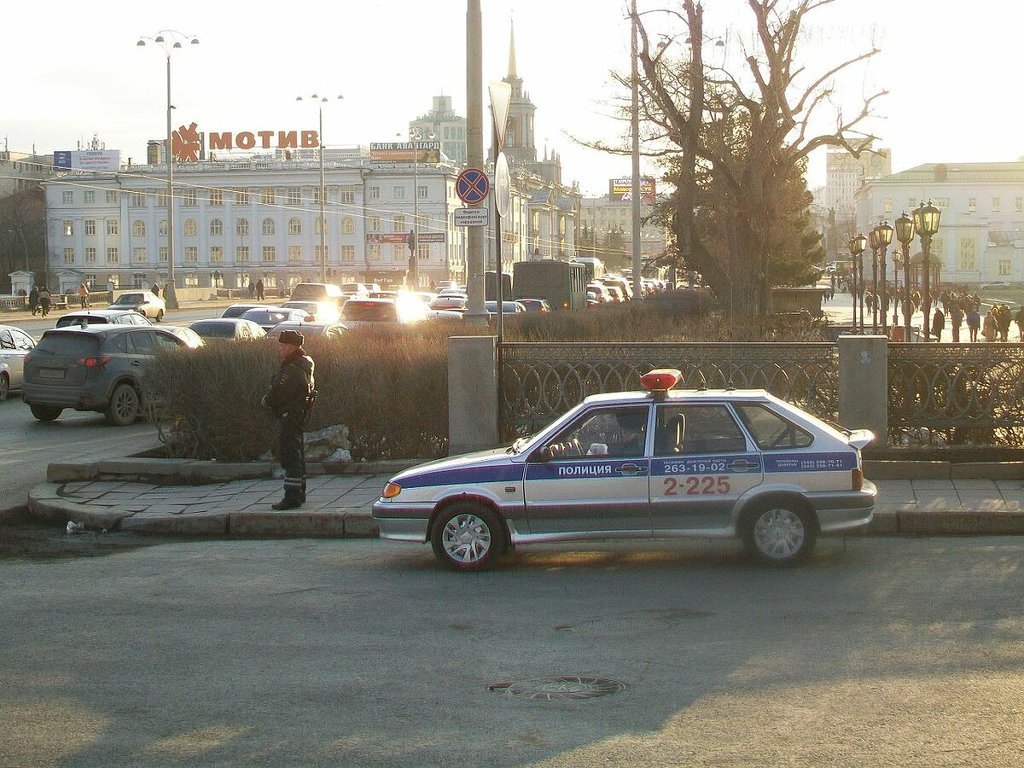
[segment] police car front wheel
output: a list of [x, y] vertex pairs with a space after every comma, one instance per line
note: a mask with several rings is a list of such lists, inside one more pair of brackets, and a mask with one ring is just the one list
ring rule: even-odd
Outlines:
[[441, 513], [434, 524], [431, 541], [435, 555], [443, 564], [460, 571], [480, 570], [489, 566], [504, 552], [506, 539], [503, 525], [499, 517], [491, 510], [479, 505], [470, 503], [457, 503], [449, 507]]
[[814, 548], [817, 532], [812, 514], [799, 505], [789, 501], [783, 500], [762, 503], [743, 516], [740, 533], [747, 551], [760, 561], [770, 565], [789, 565], [806, 559]]

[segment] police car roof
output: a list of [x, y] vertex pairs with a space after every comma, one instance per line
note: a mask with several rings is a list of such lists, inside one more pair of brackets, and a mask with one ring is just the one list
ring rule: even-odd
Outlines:
[[[667, 400], [691, 400], [695, 401], [728, 399], [732, 400], [761, 401], [775, 399], [771, 394], [762, 389], [673, 389], [667, 391]], [[652, 393], [645, 391], [634, 391], [630, 392], [605, 393], [588, 396], [583, 402], [587, 403], [627, 403], [648, 401], [652, 399]]]

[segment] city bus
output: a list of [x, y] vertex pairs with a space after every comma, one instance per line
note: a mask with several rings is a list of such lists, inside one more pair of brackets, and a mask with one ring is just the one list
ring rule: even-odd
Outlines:
[[515, 262], [514, 267], [513, 286], [515, 298], [537, 298], [547, 300], [552, 309], [580, 310], [586, 308], [587, 267], [583, 264], [565, 261], [549, 260]]

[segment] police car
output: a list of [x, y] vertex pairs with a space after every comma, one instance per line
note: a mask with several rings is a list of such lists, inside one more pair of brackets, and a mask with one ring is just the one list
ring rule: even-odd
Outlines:
[[785, 565], [808, 557], [818, 536], [852, 531], [870, 524], [877, 491], [863, 476], [861, 450], [875, 438], [869, 430], [842, 431], [762, 390], [670, 390], [682, 379], [678, 370], [655, 370], [641, 377], [644, 392], [593, 395], [534, 436], [517, 440], [511, 447], [451, 457], [410, 468], [390, 479], [372, 510], [383, 539], [431, 543], [438, 560], [455, 569], [470, 572], [488, 567], [509, 547], [540, 542], [687, 537], [740, 539], [751, 554], [766, 564]]

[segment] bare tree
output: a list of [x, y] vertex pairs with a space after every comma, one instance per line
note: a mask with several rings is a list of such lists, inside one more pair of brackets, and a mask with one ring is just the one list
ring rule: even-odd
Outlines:
[[770, 309], [771, 258], [794, 239], [791, 231], [800, 205], [796, 187], [803, 184], [803, 174], [809, 154], [820, 147], [843, 147], [856, 156], [867, 150], [875, 137], [858, 129], [871, 114], [872, 104], [885, 90], [863, 98], [859, 111], [848, 119], [836, 108], [833, 132], [814, 133], [817, 113], [831, 107], [836, 78], [842, 71], [877, 54], [876, 47], [811, 74], [797, 59], [802, 24], [809, 14], [834, 0], [746, 0], [756, 32], [753, 50], [745, 51], [743, 71], [730, 72], [725, 65], [710, 68], [705, 64], [702, 44], [705, 39], [702, 5], [694, 0], [680, 0], [681, 10], [665, 9], [661, 12], [682, 21], [689, 36], [689, 55], [672, 61], [673, 39], [661, 36], [653, 41], [642, 14], [631, 15], [640, 37], [638, 56], [643, 117], [651, 128], [649, 139], [661, 140], [673, 148], [666, 163], [677, 190], [671, 204], [672, 225], [680, 255], [691, 268], [699, 270], [720, 298], [727, 292], [734, 300], [728, 304], [765, 315]]

